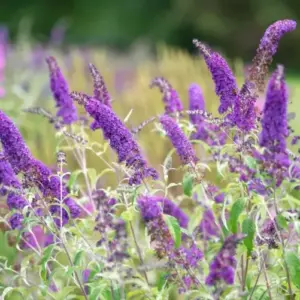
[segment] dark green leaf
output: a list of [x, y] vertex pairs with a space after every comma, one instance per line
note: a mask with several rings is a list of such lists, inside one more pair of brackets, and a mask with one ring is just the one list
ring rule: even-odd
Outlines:
[[253, 241], [255, 233], [255, 224], [252, 219], [248, 218], [244, 220], [242, 226], [242, 232], [247, 235], [244, 239], [244, 245], [245, 245], [247, 249], [248, 255], [250, 255], [253, 249]]
[[300, 288], [300, 261], [296, 254], [292, 252], [288, 252], [285, 256], [286, 262], [288, 266], [289, 269], [292, 282], [294, 283], [297, 288]]
[[193, 181], [193, 177], [188, 173], [186, 173], [183, 178], [183, 190], [185, 195], [190, 197], [192, 195]]
[[171, 234], [174, 241], [175, 247], [178, 248], [181, 244], [181, 229], [179, 224], [176, 218], [172, 216], [168, 215], [163, 215], [165, 221]]
[[238, 199], [233, 205], [230, 212], [229, 220], [228, 224], [230, 229], [232, 233], [237, 233], [238, 227], [238, 219], [240, 215], [244, 209], [245, 204], [245, 200], [243, 199]]

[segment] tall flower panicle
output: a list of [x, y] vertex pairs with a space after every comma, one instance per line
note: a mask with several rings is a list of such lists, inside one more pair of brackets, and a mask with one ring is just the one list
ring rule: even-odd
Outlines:
[[149, 88], [158, 87], [160, 91], [163, 95], [163, 101], [165, 105], [165, 114], [169, 114], [182, 111], [183, 110], [183, 106], [181, 101], [177, 92], [165, 78], [161, 77], [157, 77], [152, 80], [152, 81]]
[[[205, 103], [202, 91], [200, 87], [200, 86], [195, 83], [192, 83], [189, 88], [189, 108], [191, 111], [195, 110], [204, 111], [205, 109]], [[190, 120], [195, 126], [203, 122], [203, 118], [204, 117], [199, 114], [190, 114]]]
[[242, 87], [238, 95], [232, 114], [230, 114], [229, 118], [238, 128], [244, 132], [248, 132], [255, 128], [255, 123], [257, 115], [256, 111], [255, 104], [257, 97], [255, 92], [254, 85], [251, 81], [246, 81]]
[[10, 164], [15, 173], [19, 173], [21, 171], [25, 170], [25, 173], [30, 167], [30, 163], [32, 159], [31, 154], [22, 137], [19, 131], [11, 120], [0, 110], [0, 137], [3, 149], [3, 153], [6, 158]]
[[94, 98], [101, 102], [101, 103], [110, 107], [111, 105], [111, 98], [106, 87], [103, 77], [99, 72], [95, 66], [91, 63], [89, 65], [89, 70], [93, 78], [94, 84]]
[[235, 103], [238, 91], [237, 83], [232, 71], [224, 58], [218, 53], [214, 52], [209, 49], [202, 43], [195, 39], [193, 42], [194, 44], [199, 50], [203, 55], [206, 63], [211, 73], [213, 80], [215, 84], [215, 90], [216, 94], [220, 97], [219, 113], [223, 114], [229, 109], [233, 107]]
[[262, 91], [264, 90], [264, 86], [265, 78], [268, 72], [268, 67], [271, 63], [273, 57], [277, 51], [279, 44], [281, 38], [287, 33], [295, 30], [297, 25], [295, 21], [286, 19], [277, 21], [269, 26], [265, 32], [261, 40], [252, 64], [249, 71], [249, 76], [248, 80], [255, 83], [258, 88]]
[[163, 127], [172, 143], [178, 154], [183, 164], [195, 163], [199, 160], [198, 159], [194, 150], [192, 146], [192, 145], [178, 125], [174, 119], [166, 115], [160, 117], [160, 121]]
[[152, 168], [148, 167], [147, 163], [143, 157], [140, 149], [129, 130], [125, 126], [111, 108], [95, 99], [75, 92], [71, 94], [74, 99], [83, 104], [87, 112], [95, 121], [91, 124], [91, 130], [102, 129], [105, 139], [109, 141], [111, 148], [115, 150], [118, 156], [119, 162], [125, 162], [127, 167], [133, 168], [133, 174], [129, 180], [129, 185], [140, 184], [146, 176], [155, 179], [159, 178], [157, 172]]
[[263, 112], [262, 125], [262, 131], [260, 137], [260, 146], [268, 148], [271, 152], [286, 153], [286, 138], [288, 135], [288, 129], [287, 112], [288, 98], [287, 87], [284, 76], [284, 71], [283, 66], [279, 65], [270, 78], [267, 90], [266, 100]]
[[57, 112], [57, 116], [62, 118], [64, 124], [70, 124], [74, 122], [78, 119], [76, 106], [74, 104], [69, 94], [69, 88], [67, 83], [54, 57], [48, 57], [46, 60], [48, 64], [50, 73], [50, 87], [52, 91], [54, 98], [56, 102], [56, 106], [59, 108]]
[[227, 237], [224, 242], [222, 247], [218, 254], [214, 258], [210, 266], [210, 271], [208, 276], [206, 279], [206, 285], [216, 285], [218, 281], [223, 281], [228, 284], [234, 284], [235, 269], [237, 264], [235, 257], [237, 244], [246, 236], [242, 234], [237, 234], [233, 235]]

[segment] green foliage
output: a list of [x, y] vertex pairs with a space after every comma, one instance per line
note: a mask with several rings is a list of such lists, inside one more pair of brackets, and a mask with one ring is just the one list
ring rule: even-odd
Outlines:
[[169, 215], [165, 215], [164, 213], [163, 217], [166, 223], [174, 241], [174, 244], [176, 248], [179, 248], [181, 244], [181, 236], [182, 238], [181, 229], [177, 219], [174, 217]]
[[244, 245], [246, 246], [247, 250], [248, 256], [250, 256], [254, 246], [253, 242], [255, 234], [255, 224], [253, 220], [249, 218], [248, 218], [244, 220], [242, 224], [242, 232], [247, 235], [244, 239]]
[[293, 283], [298, 288], [300, 288], [300, 261], [297, 255], [294, 253], [290, 251], [288, 252], [287, 252], [285, 257], [290, 273], [291, 279]]
[[185, 195], [191, 197], [192, 193], [193, 183], [193, 178], [191, 174], [187, 173], [186, 173], [183, 178], [183, 190]]
[[242, 199], [239, 199], [233, 204], [231, 209], [228, 223], [229, 229], [230, 229], [232, 233], [237, 233], [238, 229], [238, 221], [239, 217], [243, 211], [245, 206], [245, 199], [241, 198]]

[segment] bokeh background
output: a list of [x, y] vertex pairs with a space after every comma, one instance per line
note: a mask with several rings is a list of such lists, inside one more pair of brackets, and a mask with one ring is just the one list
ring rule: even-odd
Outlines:
[[[165, 76], [178, 92], [186, 108], [188, 108], [188, 88], [191, 83], [195, 82], [201, 86], [206, 102], [206, 109], [216, 115], [219, 100], [214, 93], [214, 85], [206, 66], [193, 47], [191, 39], [196, 38], [207, 43], [215, 50], [223, 54], [236, 74], [238, 83], [242, 84], [246, 66], [250, 63], [260, 39], [268, 25], [279, 19], [291, 18], [297, 20], [300, 16], [300, 3], [296, 0], [174, 0], [113, 0], [50, 0], [34, 0], [20, 1], [1, 0], [0, 13], [1, 32], [7, 31], [9, 37], [0, 82], [5, 91], [1, 98], [0, 107], [13, 118], [35, 156], [50, 165], [55, 164], [55, 153], [59, 142], [54, 127], [40, 116], [32, 115], [23, 112], [24, 108], [38, 106], [49, 109], [55, 115], [55, 105], [49, 87], [49, 76], [45, 59], [49, 54], [56, 57], [70, 85], [70, 90], [92, 93], [92, 80], [87, 69], [88, 62], [94, 63], [103, 75], [113, 100], [113, 107], [122, 120], [132, 111], [127, 127], [134, 127], [153, 116], [163, 112], [162, 97], [158, 90], [151, 90], [148, 85], [155, 76]], [[276, 63], [284, 64], [290, 89], [291, 104], [288, 109], [292, 112], [297, 112], [300, 93], [298, 75], [300, 71], [300, 28], [283, 38], [271, 68], [275, 67]], [[152, 165], [159, 168], [171, 148], [170, 143], [152, 132], [153, 126], [148, 126], [137, 137], [142, 148]], [[100, 171], [106, 166], [92, 153], [87, 154], [88, 165]], [[102, 134], [98, 132], [89, 133], [91, 140], [102, 143]], [[70, 157], [68, 166], [74, 170], [79, 166]], [[300, 123], [296, 117], [290, 124], [298, 131]], [[109, 160], [115, 160], [114, 155], [109, 149], [105, 158]], [[105, 178], [103, 184], [115, 181], [109, 173]], [[262, 107], [264, 99], [263, 93], [257, 103]]]
[[[55, 25], [65, 27], [65, 43], [108, 46], [121, 50], [127, 49], [133, 45], [142, 44], [152, 47], [161, 42], [193, 51], [191, 40], [196, 37], [207, 42], [223, 51], [230, 57], [240, 57], [246, 61], [252, 58], [257, 42], [263, 31], [268, 25], [278, 19], [288, 18], [299, 19], [300, 15], [300, 5], [298, 0], [193, 0], [113, 0], [67, 0], [63, 1], [55, 0], [35, 0], [20, 1], [1, 0], [0, 22], [8, 26], [12, 37], [16, 37], [20, 29], [24, 30], [26, 25], [36, 40], [47, 42]], [[289, 68], [297, 70], [300, 68], [300, 55], [299, 30], [286, 37], [280, 48], [276, 59], [283, 61]]]

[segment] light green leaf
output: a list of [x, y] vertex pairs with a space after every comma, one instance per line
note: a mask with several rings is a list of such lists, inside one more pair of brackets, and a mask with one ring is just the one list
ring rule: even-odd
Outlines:
[[75, 266], [79, 265], [81, 258], [84, 252], [83, 250], [79, 250], [76, 254], [74, 258], [74, 263], [73, 261], [74, 266]]
[[278, 225], [283, 229], [287, 229], [288, 228], [288, 224], [284, 216], [280, 214], [276, 216], [276, 220]]
[[286, 262], [288, 266], [290, 273], [291, 279], [293, 283], [298, 288], [300, 288], [300, 261], [296, 254], [292, 252], [287, 252], [285, 256]]
[[253, 220], [249, 218], [248, 218], [244, 220], [242, 224], [242, 232], [247, 235], [244, 239], [244, 245], [246, 246], [248, 254], [248, 256], [250, 255], [253, 249], [253, 241], [255, 233], [255, 224]]
[[238, 227], [238, 219], [240, 215], [244, 209], [245, 204], [245, 200], [243, 199], [238, 199], [233, 205], [230, 212], [229, 220], [228, 224], [230, 229], [232, 233], [237, 233]]
[[181, 244], [181, 229], [179, 224], [176, 218], [172, 216], [164, 214], [163, 217], [167, 225], [172, 237], [174, 241], [175, 247], [178, 248]]
[[192, 195], [193, 181], [193, 177], [188, 173], [186, 173], [183, 178], [183, 190], [185, 195], [190, 197]]

